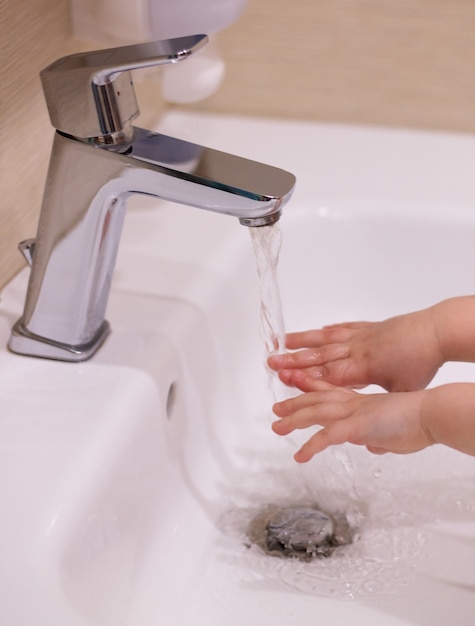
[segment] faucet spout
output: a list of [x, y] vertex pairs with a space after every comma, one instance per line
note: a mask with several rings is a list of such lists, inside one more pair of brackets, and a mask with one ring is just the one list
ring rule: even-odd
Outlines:
[[70, 361], [82, 361], [93, 355], [108, 335], [109, 327], [105, 315], [110, 288], [128, 197], [134, 193], [144, 194], [210, 211], [231, 215], [247, 226], [259, 226], [275, 222], [293, 192], [295, 176], [283, 170], [184, 141], [134, 127], [132, 141], [125, 152], [101, 148], [58, 131], [55, 136], [38, 229], [31, 256], [32, 268], [23, 315], [13, 328], [8, 348], [20, 354]]
[[[281, 208], [291, 196], [295, 183], [295, 177], [288, 172], [274, 167], [171, 137], [135, 128], [135, 136], [130, 149], [126, 153], [125, 158], [141, 163], [134, 173], [141, 178], [141, 186], [146, 186], [144, 170], [145, 163], [155, 174], [150, 182], [152, 188], [149, 192], [142, 188], [139, 192], [155, 195], [168, 200], [236, 217], [246, 226], [258, 226], [275, 222], [280, 215]], [[160, 175], [161, 181], [157, 181], [156, 175]]]

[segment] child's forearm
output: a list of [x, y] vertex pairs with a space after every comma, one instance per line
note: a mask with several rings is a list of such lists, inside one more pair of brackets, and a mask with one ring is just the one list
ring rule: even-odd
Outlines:
[[421, 404], [420, 415], [420, 422], [423, 429], [434, 442], [443, 444], [465, 453], [475, 456], [475, 383], [453, 383], [429, 389], [424, 392], [424, 398]]
[[458, 361], [475, 362], [475, 296], [466, 296], [449, 299], [439, 303], [432, 308], [433, 317], [441, 351], [445, 361]]

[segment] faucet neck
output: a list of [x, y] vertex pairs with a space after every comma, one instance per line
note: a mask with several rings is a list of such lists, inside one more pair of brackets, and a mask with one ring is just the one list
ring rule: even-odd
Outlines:
[[105, 315], [128, 197], [131, 193], [141, 193], [199, 208], [235, 216], [245, 225], [257, 226], [277, 219], [283, 205], [290, 198], [295, 182], [294, 176], [282, 170], [138, 128], [134, 128], [132, 143], [126, 152], [102, 149], [59, 132], [55, 136], [36, 239], [32, 255], [32, 267], [23, 316], [16, 325], [9, 344], [12, 351], [37, 356], [73, 361], [88, 359], [103, 342], [109, 330]]

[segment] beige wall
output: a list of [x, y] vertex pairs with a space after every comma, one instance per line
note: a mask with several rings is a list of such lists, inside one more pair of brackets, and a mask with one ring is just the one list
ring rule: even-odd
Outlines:
[[475, 0], [291, 0], [249, 0], [248, 9], [221, 39], [221, 46], [228, 63], [226, 81], [219, 93], [201, 107], [221, 111], [349, 122], [359, 122], [475, 132]]
[[[291, 0], [248, 0], [248, 7], [239, 21], [219, 38], [227, 64], [227, 77], [219, 93], [198, 107], [205, 110], [310, 119], [397, 125], [474, 132], [475, 128], [475, 0]], [[16, 246], [18, 241], [35, 234], [52, 133], [42, 97], [38, 73], [47, 63], [79, 47], [70, 36], [68, 0], [0, 0], [0, 129], [2, 144], [0, 163], [1, 190], [0, 213], [0, 285], [4, 284], [22, 265]]]

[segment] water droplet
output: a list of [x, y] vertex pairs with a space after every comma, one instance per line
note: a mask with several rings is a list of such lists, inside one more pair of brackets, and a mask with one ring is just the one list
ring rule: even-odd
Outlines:
[[377, 479], [381, 478], [383, 473], [381, 468], [380, 467], [376, 467], [372, 470], [372, 474], [373, 478]]

